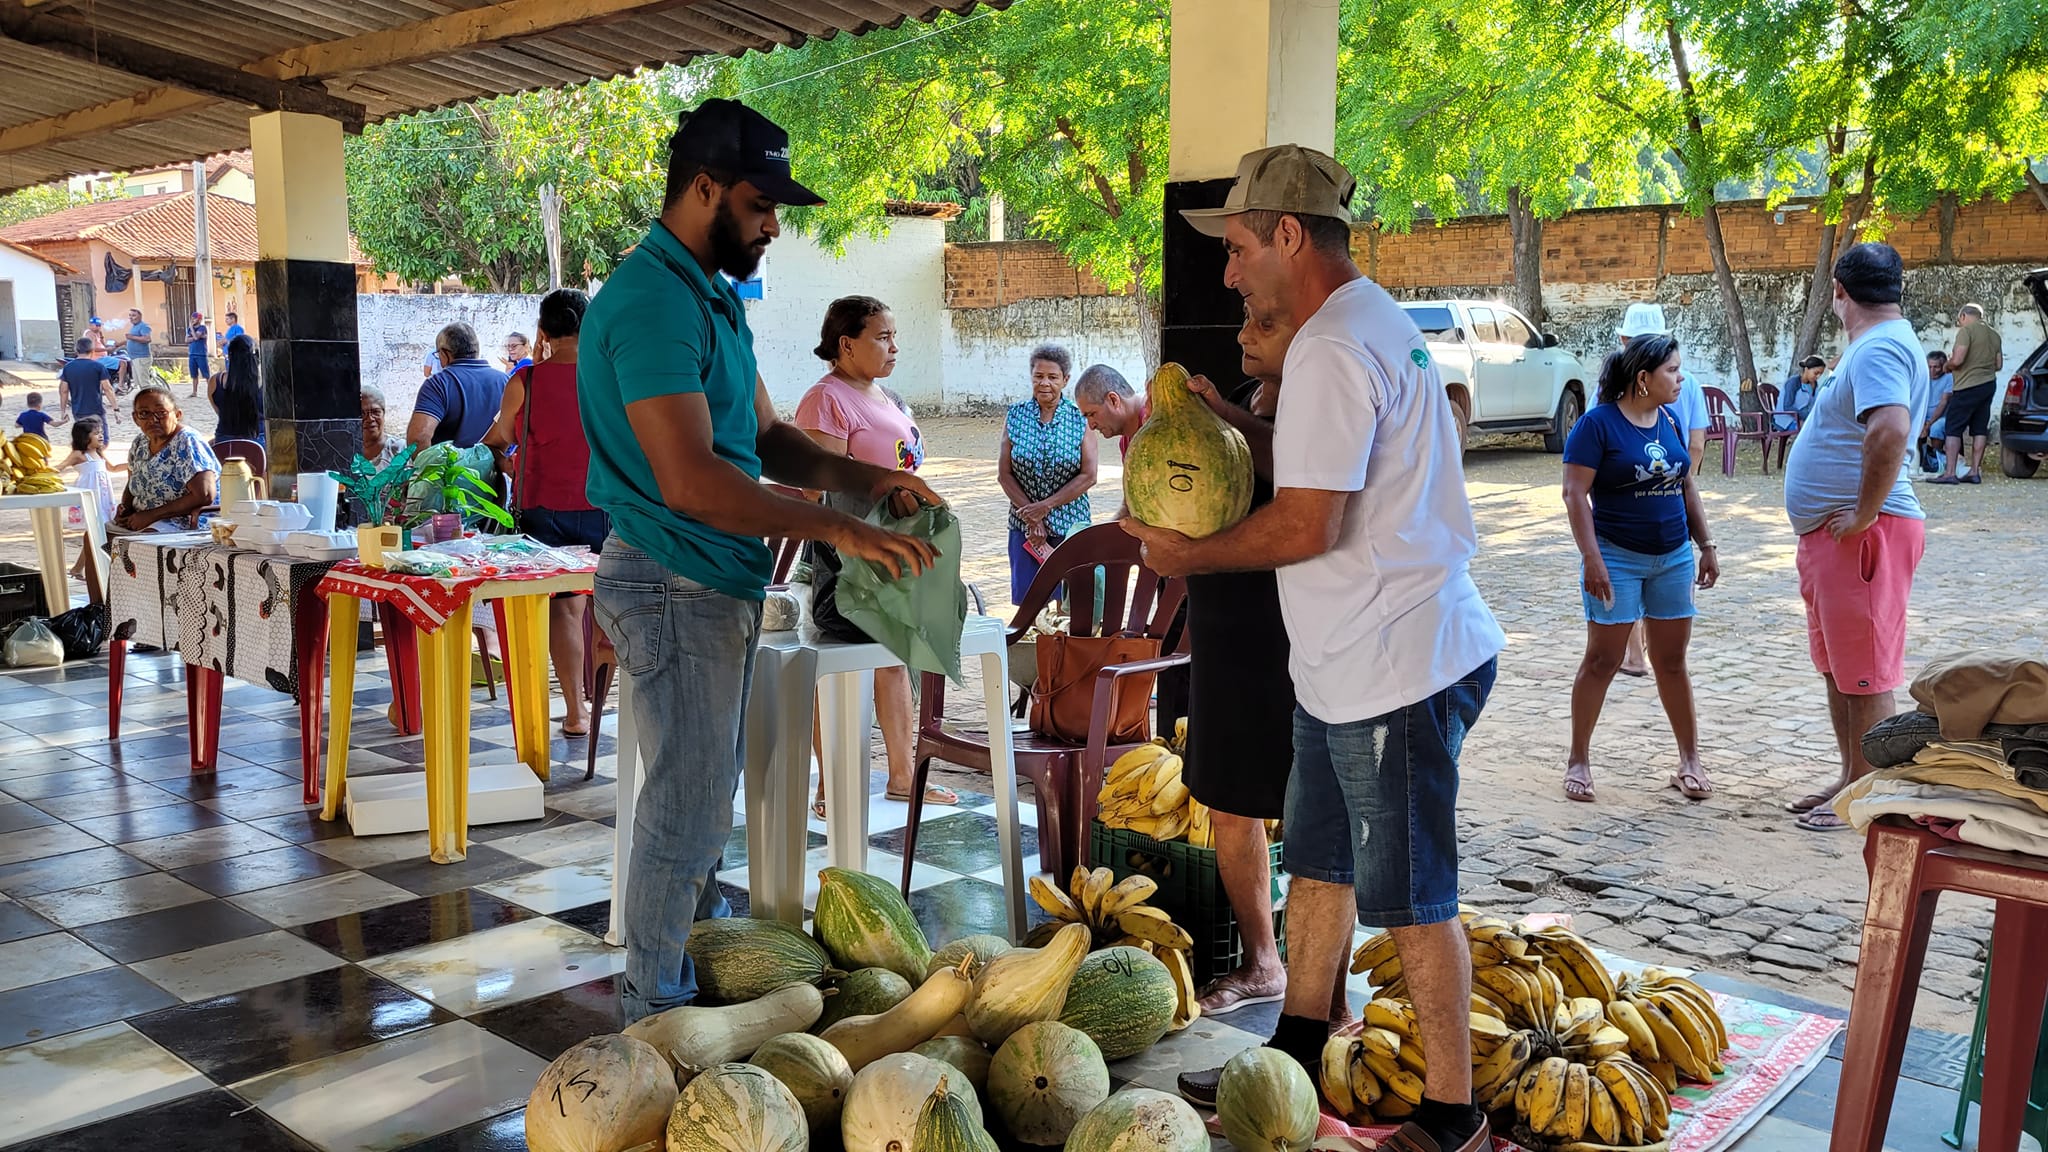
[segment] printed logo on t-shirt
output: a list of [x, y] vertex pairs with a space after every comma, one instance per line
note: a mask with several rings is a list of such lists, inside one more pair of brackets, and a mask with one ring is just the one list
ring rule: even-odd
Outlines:
[[1427, 368], [1429, 361], [1428, 353], [1424, 350], [1419, 348], [1411, 351], [1411, 360], [1420, 368]]
[[915, 471], [920, 468], [926, 456], [919, 436], [915, 433], [911, 440], [897, 439], [896, 450], [897, 465], [900, 470]]
[[1644, 444], [1644, 454], [1648, 461], [1647, 466], [1640, 464], [1636, 465], [1636, 479], [1640, 484], [1673, 479], [1676, 471], [1668, 459], [1668, 452], [1661, 443], [1652, 442]]

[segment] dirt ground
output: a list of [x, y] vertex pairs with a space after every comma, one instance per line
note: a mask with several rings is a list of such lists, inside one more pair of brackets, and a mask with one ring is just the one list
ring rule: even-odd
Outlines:
[[[1700, 485], [1723, 559], [1722, 586], [1701, 594], [1690, 659], [1706, 763], [1720, 790], [1712, 800], [1690, 805], [1665, 785], [1677, 757], [1651, 681], [1622, 679], [1612, 689], [1595, 744], [1597, 804], [1568, 803], [1559, 786], [1569, 732], [1568, 691], [1584, 645], [1576, 559], [1558, 495], [1559, 461], [1525, 438], [1481, 438], [1466, 459], [1467, 484], [1483, 541], [1474, 576], [1510, 637], [1492, 699], [1464, 749], [1463, 818], [1476, 840], [1466, 886], [1504, 892], [1507, 868], [1487, 866], [1486, 854], [1535, 861], [1563, 841], [1582, 846], [1531, 887], [1539, 897], [1571, 896], [1570, 872], [1591, 860], [1625, 862], [1654, 902], [1662, 886], [1715, 900], [1735, 900], [1811, 920], [1860, 908], [1866, 890], [1858, 836], [1801, 832], [1783, 808], [1785, 801], [1833, 778], [1837, 760], [1820, 681], [1810, 666], [1793, 562], [1794, 540], [1783, 515], [1781, 480], [1746, 452], [1733, 478], [1711, 468]], [[2039, 644], [2038, 593], [2009, 574], [2038, 570], [2048, 546], [2042, 527], [2048, 484], [1989, 477], [1982, 487], [1921, 487], [1929, 511], [1928, 544], [1911, 605], [1910, 663], [1957, 649]], [[926, 420], [929, 481], [955, 504], [966, 527], [964, 577], [982, 591], [991, 614], [1008, 613], [1005, 502], [992, 473], [1001, 423], [992, 419]], [[1620, 922], [1609, 944], [1786, 985], [1818, 1000], [1845, 1004], [1854, 979], [1854, 923], [1830, 935], [1838, 958], [1822, 970], [1804, 971], [1737, 956], [1690, 955], [1681, 942], [1721, 919], [1711, 912], [1675, 932], [1668, 947]], [[1919, 1024], [1967, 1031], [1978, 970], [1972, 962], [1922, 999]], [[26, 514], [0, 514], [0, 559], [34, 564]], [[1091, 498], [1098, 523], [1115, 515], [1122, 472], [1110, 450]], [[1989, 923], [1984, 909], [1944, 903], [1943, 927], [1971, 934]], [[20, 388], [0, 397], [0, 423], [10, 427], [22, 406]], [[949, 713], [978, 710], [978, 685], [949, 698]], [[206, 432], [212, 413], [196, 410], [190, 423]], [[1532, 852], [1511, 850], [1541, 838]]]

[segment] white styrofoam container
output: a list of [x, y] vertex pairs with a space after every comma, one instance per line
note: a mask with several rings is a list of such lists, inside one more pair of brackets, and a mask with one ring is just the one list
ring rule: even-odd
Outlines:
[[[422, 773], [399, 773], [348, 778], [345, 812], [354, 836], [364, 836], [427, 831], [426, 776]], [[544, 786], [524, 763], [472, 765], [469, 772], [468, 822], [471, 826], [541, 819], [544, 814]]]

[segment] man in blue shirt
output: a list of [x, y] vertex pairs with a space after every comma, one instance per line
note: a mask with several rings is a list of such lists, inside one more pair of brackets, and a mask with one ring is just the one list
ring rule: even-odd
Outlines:
[[407, 430], [407, 443], [422, 451], [434, 444], [449, 443], [461, 450], [479, 443], [495, 421], [504, 393], [507, 375], [481, 358], [478, 336], [468, 323], [456, 322], [444, 327], [437, 335], [436, 348], [442, 367], [422, 384]]
[[93, 342], [88, 338], [80, 338], [76, 343], [77, 358], [64, 362], [59, 373], [60, 409], [66, 418], [100, 417], [105, 423], [110, 415], [117, 412], [111, 375], [102, 362], [92, 356]]
[[151, 383], [153, 379], [151, 369], [153, 330], [143, 319], [143, 313], [138, 309], [129, 309], [129, 325], [126, 335], [127, 364], [124, 370], [129, 386]]
[[1926, 353], [1930, 385], [1929, 402], [1916, 460], [1915, 479], [1941, 473], [1945, 467], [1944, 453], [1946, 429], [1945, 411], [1948, 398], [1952, 390], [1953, 374], [1949, 371], [1947, 353], [1937, 350]]
[[694, 968], [683, 948], [694, 920], [730, 914], [713, 876], [730, 830], [741, 765], [742, 724], [772, 558], [763, 537], [817, 539], [834, 545], [843, 558], [873, 560], [894, 571], [923, 571], [934, 555], [928, 543], [879, 529], [818, 503], [776, 494], [762, 480], [889, 501], [900, 514], [939, 500], [919, 477], [827, 453], [799, 429], [778, 420], [758, 370], [743, 306], [724, 276], [746, 280], [780, 231], [777, 206], [823, 203], [791, 177], [788, 135], [762, 115], [733, 101], [716, 99], [682, 115], [672, 140], [662, 215], [591, 302], [579, 337], [578, 396], [590, 453], [588, 496], [613, 522], [595, 580], [595, 613], [632, 680], [644, 776], [621, 915], [628, 957], [622, 998], [628, 1021], [687, 1002], [696, 996]]
[[244, 327], [240, 324], [237, 313], [231, 311], [224, 314], [227, 326], [217, 337], [217, 342], [221, 350], [225, 351], [226, 346], [236, 337], [246, 334]]
[[185, 333], [188, 359], [188, 372], [191, 382], [191, 397], [198, 397], [201, 384], [209, 376], [208, 353], [208, 328], [201, 313], [196, 311], [191, 314]]

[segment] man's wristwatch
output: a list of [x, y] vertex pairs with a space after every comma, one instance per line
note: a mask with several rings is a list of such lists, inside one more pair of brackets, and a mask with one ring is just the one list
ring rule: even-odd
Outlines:
[[1710, 541], [1697, 544], [1699, 551], [1717, 551], [1718, 547], [1716, 543]]

